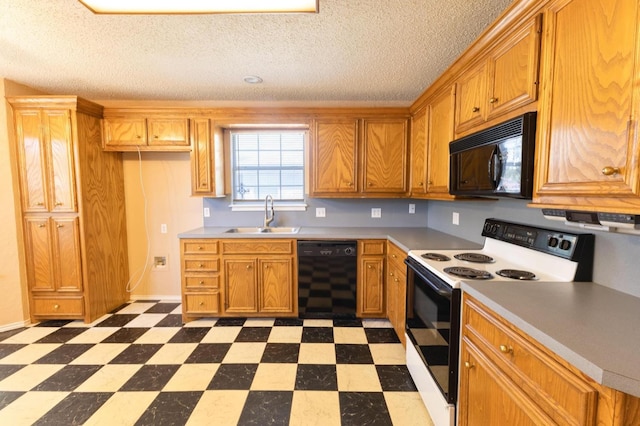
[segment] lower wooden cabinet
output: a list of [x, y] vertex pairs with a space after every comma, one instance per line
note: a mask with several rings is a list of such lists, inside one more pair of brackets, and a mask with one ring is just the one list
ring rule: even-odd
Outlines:
[[359, 240], [357, 250], [358, 264], [356, 298], [356, 315], [359, 317], [373, 317], [380, 318], [386, 316], [385, 307], [384, 274], [384, 270], [386, 246], [386, 240]]
[[406, 312], [406, 267], [404, 263], [407, 253], [389, 241], [387, 244], [386, 281], [386, 296], [387, 316], [400, 340], [406, 347], [405, 334]]
[[640, 404], [639, 399], [599, 385], [553, 353], [471, 297], [464, 295], [458, 422], [459, 426], [484, 424], [499, 425], [625, 425], [640, 424]]

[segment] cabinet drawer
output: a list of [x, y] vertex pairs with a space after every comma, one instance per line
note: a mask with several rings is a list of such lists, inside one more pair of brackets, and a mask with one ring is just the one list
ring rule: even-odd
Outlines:
[[386, 240], [358, 240], [358, 255], [385, 255]]
[[184, 254], [218, 254], [218, 240], [202, 239], [196, 240], [182, 240], [183, 250]]
[[396, 268], [401, 269], [406, 269], [406, 267], [403, 260], [407, 257], [407, 253], [392, 243], [388, 243], [387, 248], [387, 258]]
[[33, 299], [33, 315], [36, 316], [84, 316], [84, 305], [82, 297], [72, 298], [42, 298], [38, 297]]
[[221, 240], [221, 250], [223, 254], [292, 254], [294, 251], [294, 240], [281, 240], [262, 239], [258, 240]]
[[466, 298], [464, 310], [465, 323], [463, 334], [473, 342], [509, 375], [511, 379], [560, 424], [591, 424], [596, 408], [597, 393], [595, 389], [570, 371], [540, 347], [505, 325], [503, 320], [484, 309], [481, 304]]
[[219, 272], [219, 259], [216, 258], [212, 259], [208, 259], [197, 258], [193, 259], [184, 259], [184, 272]]
[[197, 291], [201, 289], [219, 289], [220, 278], [219, 275], [211, 275], [201, 276], [193, 275], [191, 276], [185, 276], [185, 286], [186, 290]]
[[187, 293], [184, 295], [185, 303], [185, 314], [219, 314], [219, 292], [209, 292], [207, 293]]

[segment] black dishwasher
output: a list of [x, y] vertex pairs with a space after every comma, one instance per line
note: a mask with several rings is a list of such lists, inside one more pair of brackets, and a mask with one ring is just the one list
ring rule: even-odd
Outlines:
[[357, 247], [356, 241], [309, 241], [303, 240], [298, 242], [298, 284], [299, 317], [304, 318], [355, 318], [356, 308]]

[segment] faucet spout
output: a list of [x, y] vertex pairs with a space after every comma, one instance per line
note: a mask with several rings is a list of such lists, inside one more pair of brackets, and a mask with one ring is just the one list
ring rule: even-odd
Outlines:
[[270, 225], [275, 219], [275, 214], [273, 197], [270, 194], [265, 197], [265, 205], [264, 228], [268, 228]]

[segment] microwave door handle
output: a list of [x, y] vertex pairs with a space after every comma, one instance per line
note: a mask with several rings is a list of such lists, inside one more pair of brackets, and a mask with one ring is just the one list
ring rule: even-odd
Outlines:
[[498, 189], [497, 188], [501, 179], [502, 171], [502, 156], [499, 147], [500, 146], [496, 146], [491, 156], [489, 163], [489, 177], [494, 189]]

